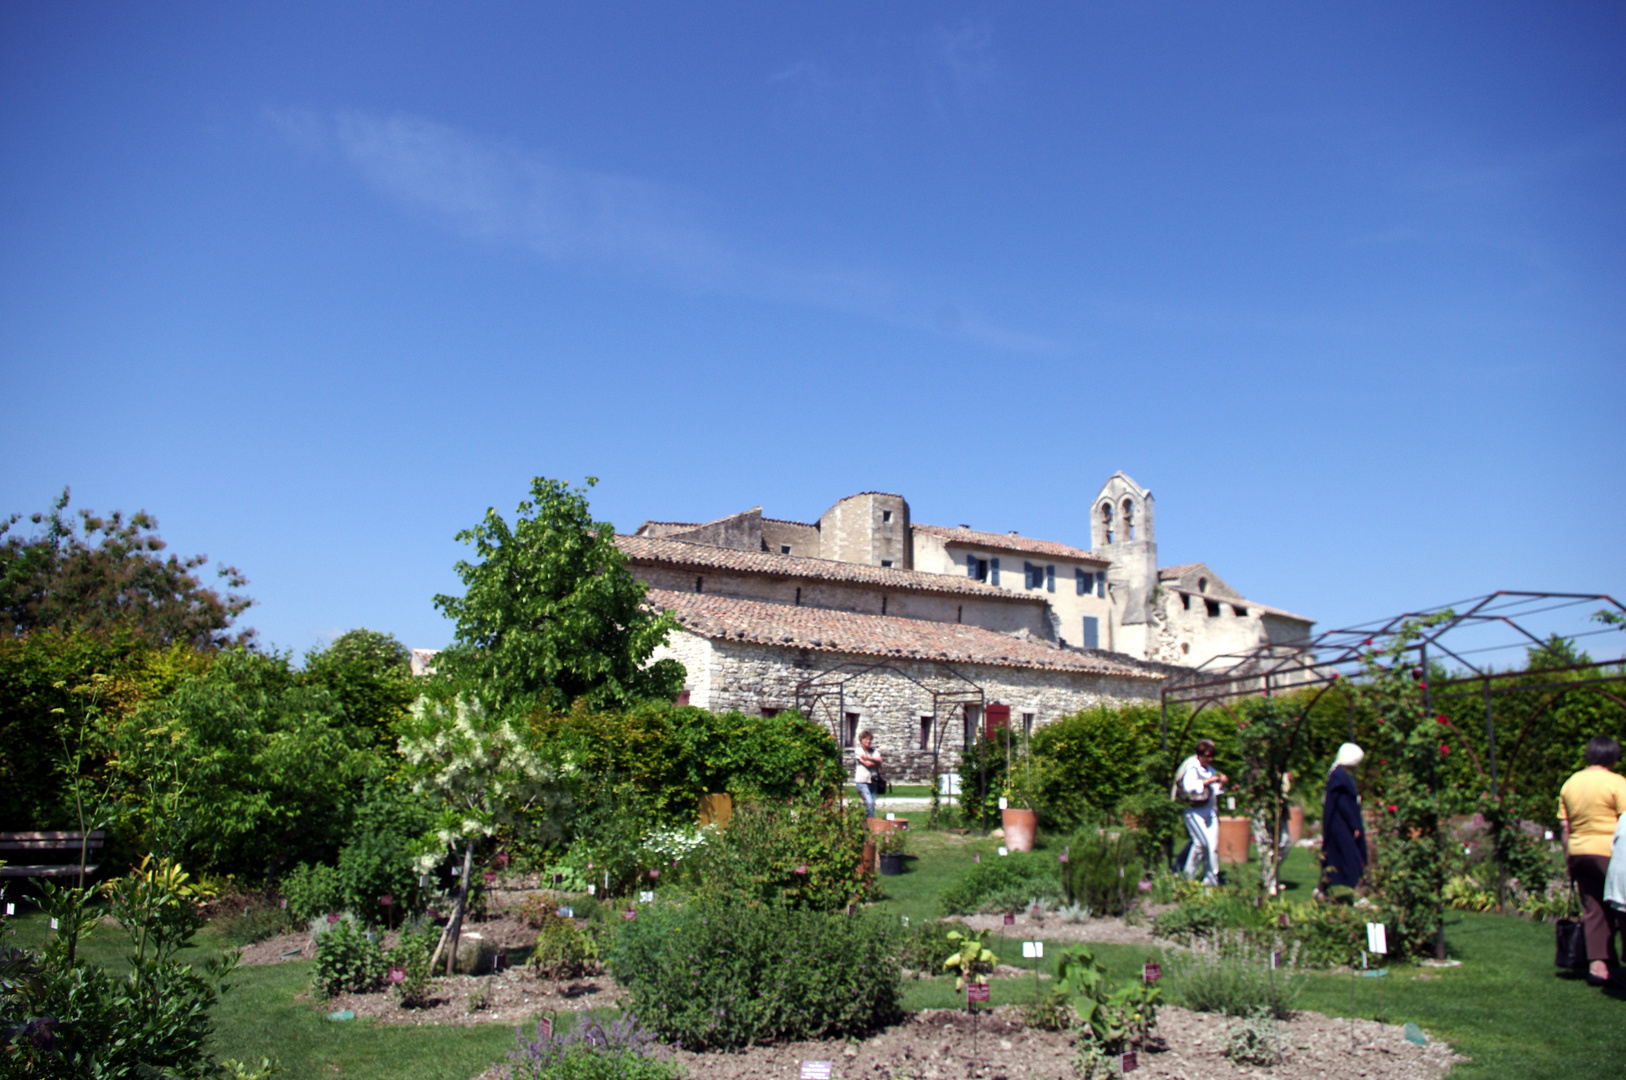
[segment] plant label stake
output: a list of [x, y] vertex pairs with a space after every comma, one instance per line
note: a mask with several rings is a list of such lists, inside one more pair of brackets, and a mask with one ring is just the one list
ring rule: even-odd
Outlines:
[[1038, 960], [1044, 956], [1043, 940], [1023, 941], [1023, 957], [1034, 959], [1033, 970], [1035, 981], [1035, 1001], [1039, 998], [1040, 988]]
[[980, 854], [974, 854], [973, 859], [974, 864], [980, 864]]
[[990, 986], [986, 983], [968, 983], [966, 989], [968, 1011], [973, 1015], [973, 1061], [981, 1060], [978, 1051], [978, 1037], [980, 1026], [977, 1010], [972, 1005], [977, 1002], [987, 1003], [990, 999]]
[[404, 969], [397, 967], [393, 967], [389, 970], [388, 977], [388, 981], [397, 984], [404, 982], [406, 975]]
[[1120, 1073], [1125, 1074], [1138, 1070], [1138, 1057], [1136, 1051], [1129, 1051], [1124, 1053], [1120, 1057]]
[[1005, 913], [1002, 917], [1002, 926], [1010, 926], [1014, 925], [1015, 917], [1013, 913]]
[[587, 885], [587, 889], [589, 896], [596, 896], [597, 886], [591, 883]]
[[543, 1039], [552, 1039], [553, 1020], [550, 1016], [541, 1018], [539, 1026]]
[[1143, 965], [1143, 983], [1150, 984], [1159, 981], [1162, 973], [1160, 963], [1147, 963]]
[[[6, 915], [10, 917], [15, 915], [15, 905], [12, 903], [6, 903]], [[284, 902], [284, 908], [285, 906], [285, 900]]]
[[624, 921], [633, 921], [637, 918], [637, 913], [636, 909], [624, 909], [621, 914]]
[[800, 1066], [800, 1080], [831, 1080], [833, 1067], [830, 1061], [801, 1061]]
[[998, 855], [1002, 857], [1008, 856], [1009, 852], [1008, 848], [1005, 846], [1000, 846], [997, 850]]
[[1383, 955], [1387, 953], [1386, 942], [1386, 924], [1367, 922], [1366, 927], [1367, 939], [1368, 943], [1367, 951]]
[[654, 891], [645, 890], [639, 892], [639, 902], [644, 903], [654, 903]]

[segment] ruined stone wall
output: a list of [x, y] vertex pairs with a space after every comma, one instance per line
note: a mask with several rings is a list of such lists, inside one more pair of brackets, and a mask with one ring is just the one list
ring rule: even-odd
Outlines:
[[[764, 518], [761, 522], [762, 538], [767, 551], [771, 553], [816, 558], [821, 557], [821, 540], [819, 528], [815, 525]], [[790, 550], [784, 551], [787, 546]]]
[[912, 567], [908, 503], [900, 496], [877, 493], [864, 493], [843, 498], [820, 517], [821, 557], [831, 560], [908, 569]]

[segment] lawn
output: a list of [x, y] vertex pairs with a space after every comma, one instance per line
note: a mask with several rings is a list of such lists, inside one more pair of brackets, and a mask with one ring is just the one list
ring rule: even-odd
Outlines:
[[[1492, 915], [1453, 913], [1447, 919], [1447, 947], [1464, 965], [1439, 971], [1397, 964], [1381, 982], [1383, 1015], [1391, 1024], [1412, 1020], [1475, 1059], [1452, 1074], [1465, 1077], [1569, 1080], [1620, 1073], [1606, 1061], [1626, 1062], [1626, 996], [1607, 996], [1552, 967], [1553, 929], [1548, 925]], [[288, 1080], [346, 1077], [385, 1080], [467, 1080], [504, 1056], [513, 1043], [513, 1029], [505, 1024], [424, 1028], [378, 1025], [366, 1020], [330, 1022], [306, 998], [311, 964], [294, 963], [239, 969], [216, 1013], [218, 1054], [238, 1058], [278, 1057]], [[905, 874], [883, 879], [886, 896], [876, 905], [880, 911], [919, 922], [937, 916], [937, 895], [971, 865], [973, 855], [997, 859], [998, 840], [923, 831], [912, 834]], [[1378, 1016], [1380, 980], [1312, 973], [1298, 1005], [1334, 1016]], [[912, 1009], [960, 1005], [950, 977], [908, 981], [904, 1005]], [[1141, 963], [1157, 954], [1144, 946], [1100, 945], [1093, 950], [1116, 980], [1136, 977]], [[85, 956], [118, 969], [127, 947], [120, 929], [105, 926], [84, 944]], [[1307, 892], [1316, 871], [1308, 852], [1294, 851], [1283, 871], [1283, 883]], [[50, 932], [42, 915], [10, 919], [20, 946], [38, 947]], [[1031, 1001], [1033, 981], [999, 980], [992, 988], [993, 1004]], [[993, 936], [989, 942], [1004, 962], [1027, 967], [1018, 938]], [[226, 944], [207, 930], [193, 953], [200, 958]], [[1057, 949], [1039, 963], [1041, 971], [1050, 971]], [[1257, 872], [1249, 866], [1232, 870], [1239, 874]]]
[[[1377, 1019], [1381, 981], [1383, 1018], [1393, 1024], [1412, 1020], [1474, 1060], [1452, 1072], [1464, 1078], [1558, 1080], [1621, 1074], [1626, 1064], [1626, 995], [1605, 993], [1553, 967], [1554, 931], [1551, 925], [1489, 914], [1448, 912], [1446, 926], [1448, 950], [1463, 966], [1438, 970], [1395, 964], [1383, 980], [1319, 973], [1308, 975], [1299, 1007], [1332, 1015]], [[913, 836], [905, 875], [884, 879], [888, 896], [879, 906], [915, 921], [936, 915], [936, 896], [971, 864], [973, 854], [996, 858], [996, 840], [924, 833]], [[1095, 954], [1116, 979], [1134, 978], [1150, 953], [1144, 946], [1094, 945]], [[908, 983], [905, 1003], [910, 1009], [959, 1005], [951, 978], [939, 978]], [[1313, 853], [1295, 849], [1283, 867], [1282, 882], [1299, 895], [1307, 895], [1316, 878]], [[992, 1003], [1032, 1001], [1033, 982], [1012, 980], [993, 984]], [[990, 937], [989, 944], [1005, 963], [1028, 967], [1034, 962], [1022, 959], [1019, 939]], [[1237, 875], [1258, 873], [1256, 863], [1229, 869]], [[1056, 953], [1038, 962], [1048, 972]]]

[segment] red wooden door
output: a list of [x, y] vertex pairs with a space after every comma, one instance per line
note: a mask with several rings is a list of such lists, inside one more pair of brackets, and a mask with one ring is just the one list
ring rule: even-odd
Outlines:
[[1001, 728], [1009, 727], [1011, 710], [1008, 705], [997, 703], [991, 703], [986, 706], [985, 713], [985, 732], [987, 738], [994, 739]]

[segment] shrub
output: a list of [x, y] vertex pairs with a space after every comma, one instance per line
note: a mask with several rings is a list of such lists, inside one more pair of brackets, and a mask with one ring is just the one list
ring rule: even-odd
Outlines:
[[1296, 950], [1289, 952], [1281, 969], [1271, 972], [1269, 954], [1244, 946], [1225, 953], [1217, 951], [1198, 952], [1174, 962], [1171, 980], [1182, 1005], [1195, 1011], [1216, 1013], [1235, 1018], [1253, 1017], [1261, 1011], [1278, 1019], [1288, 1019], [1303, 988], [1304, 978], [1298, 971]]
[[333, 867], [300, 863], [279, 882], [279, 889], [288, 902], [287, 913], [290, 920], [302, 924], [317, 916], [339, 911], [344, 908], [344, 898], [337, 871]]
[[760, 802], [737, 807], [728, 828], [685, 863], [684, 879], [692, 882], [696, 896], [718, 903], [765, 903], [833, 912], [866, 897], [874, 887], [862, 864], [863, 846], [870, 834], [859, 805], [794, 805]]
[[778, 904], [691, 904], [647, 908], [615, 935], [609, 966], [627, 991], [633, 1011], [665, 1038], [677, 1040], [686, 1048], [740, 1047], [759, 1042], [856, 1035], [896, 1016], [902, 986], [896, 921], [871, 914], [842, 915]]
[[1235, 1062], [1263, 1066], [1276, 1065], [1281, 1059], [1280, 1038], [1270, 1008], [1261, 1008], [1254, 1013], [1237, 1019], [1227, 1026], [1225, 1054]]
[[1069, 860], [1065, 868], [1071, 898], [1086, 905], [1098, 915], [1121, 915], [1133, 904], [1139, 894], [1138, 885], [1145, 873], [1135, 835], [1127, 829], [1114, 837], [1103, 830], [1091, 830], [1075, 835], [1068, 848]]
[[345, 907], [372, 925], [386, 921], [385, 909], [379, 903], [381, 896], [393, 896], [397, 914], [415, 912], [420, 904], [417, 870], [413, 864], [415, 840], [430, 829], [432, 822], [427, 801], [407, 796], [404, 791], [377, 786], [357, 809], [350, 837], [340, 852], [334, 877]]
[[632, 1014], [606, 1027], [596, 1019], [588, 1018], [570, 1029], [544, 1034], [539, 1024], [533, 1039], [516, 1030], [519, 1048], [509, 1054], [511, 1080], [675, 1080], [682, 1075], [680, 1067], [667, 1059], [667, 1050], [657, 1044], [654, 1034], [641, 1027]]
[[225, 940], [235, 943], [251, 944], [293, 931], [297, 925], [279, 903], [267, 896], [234, 894], [212, 901], [207, 907], [207, 912]]
[[1059, 873], [1060, 864], [1054, 856], [1038, 853], [1013, 853], [1008, 856], [973, 865], [939, 897], [943, 915], [967, 915], [982, 911], [990, 902], [1007, 903], [1020, 892], [1016, 904], [1021, 905], [1036, 898], [1053, 898], [1061, 895], [1063, 888]]
[[544, 912], [538, 917], [539, 930], [529, 962], [540, 977], [555, 980], [575, 977], [586, 973], [596, 965], [598, 954], [596, 942], [579, 928], [573, 919], [563, 917], [555, 913]]
[[314, 977], [315, 986], [327, 997], [349, 992], [370, 992], [379, 988], [386, 976], [387, 962], [378, 942], [353, 921], [344, 918], [317, 937]]
[[[1091, 816], [1101, 817], [1111, 812], [1141, 785], [1141, 776], [1134, 767], [1155, 749], [1160, 720], [1156, 706], [1097, 707], [1058, 719], [1035, 732], [1031, 746], [1035, 756], [1057, 766], [1042, 771], [1043, 783], [1037, 797], [1042, 818], [1059, 828], [1075, 829]], [[1165, 797], [1168, 785], [1162, 784]]]
[[431, 972], [430, 963], [437, 936], [432, 925], [424, 925], [403, 929], [396, 946], [388, 956], [389, 967], [400, 970], [402, 978], [394, 984], [401, 1006], [409, 1008], [421, 1008], [428, 1005], [431, 986]]
[[948, 958], [958, 952], [958, 942], [951, 940], [948, 935], [954, 931], [966, 936], [972, 933], [971, 928], [961, 920], [934, 920], [915, 928], [905, 936], [900, 955], [900, 962], [904, 968], [936, 974]]

